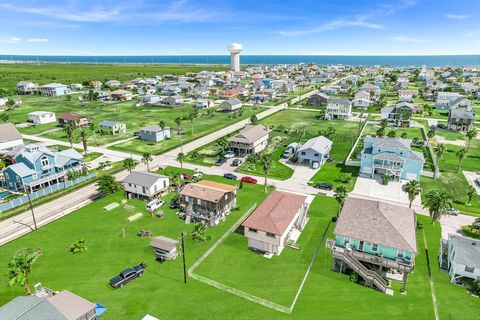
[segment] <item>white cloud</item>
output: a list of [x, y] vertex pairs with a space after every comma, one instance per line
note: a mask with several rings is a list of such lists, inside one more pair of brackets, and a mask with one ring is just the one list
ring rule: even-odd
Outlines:
[[48, 39], [44, 38], [30, 38], [26, 40], [29, 42], [48, 42]]
[[12, 37], [8, 38], [8, 41], [13, 42], [17, 42], [21, 41], [21, 39], [16, 37]]
[[450, 19], [458, 20], [462, 20], [465, 19], [470, 18], [470, 15], [454, 14], [446, 14], [445, 16]]
[[417, 38], [413, 37], [401, 36], [394, 36], [396, 37], [391, 37], [390, 39], [397, 42], [403, 42], [420, 43], [433, 43], [434, 41], [426, 39]]

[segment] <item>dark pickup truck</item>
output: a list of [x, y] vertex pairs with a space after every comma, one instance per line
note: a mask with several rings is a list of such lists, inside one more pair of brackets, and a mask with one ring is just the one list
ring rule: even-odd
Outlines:
[[109, 281], [110, 285], [114, 288], [123, 288], [125, 284], [126, 284], [134, 279], [143, 275], [144, 271], [147, 266], [146, 264], [142, 262], [142, 263], [131, 268], [126, 269], [122, 271], [119, 275], [113, 278]]

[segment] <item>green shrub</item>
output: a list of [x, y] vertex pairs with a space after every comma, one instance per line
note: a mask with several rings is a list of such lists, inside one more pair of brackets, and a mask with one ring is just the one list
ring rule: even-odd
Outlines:
[[465, 226], [462, 226], [461, 229], [464, 234], [469, 237], [477, 239], [480, 239], [480, 230], [476, 229], [469, 225]]

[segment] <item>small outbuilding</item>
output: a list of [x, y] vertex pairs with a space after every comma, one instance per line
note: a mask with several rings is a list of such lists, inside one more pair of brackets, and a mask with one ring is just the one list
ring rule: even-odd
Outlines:
[[162, 236], [157, 236], [151, 240], [150, 245], [153, 249], [155, 256], [160, 259], [171, 260], [175, 259], [178, 254], [177, 248], [179, 241], [169, 238]]

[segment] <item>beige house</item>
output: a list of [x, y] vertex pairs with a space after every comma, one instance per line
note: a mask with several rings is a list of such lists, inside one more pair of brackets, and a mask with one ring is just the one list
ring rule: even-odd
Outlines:
[[244, 234], [248, 239], [248, 246], [251, 250], [279, 255], [286, 245], [295, 247], [295, 243], [299, 237], [308, 220], [307, 212], [312, 201], [313, 197], [278, 191], [274, 191], [267, 199], [262, 202], [243, 223], [244, 230]]
[[257, 153], [265, 149], [268, 145], [269, 131], [268, 127], [261, 125], [246, 125], [239, 133], [229, 139], [229, 147], [231, 151], [234, 151], [237, 156], [246, 156]]

